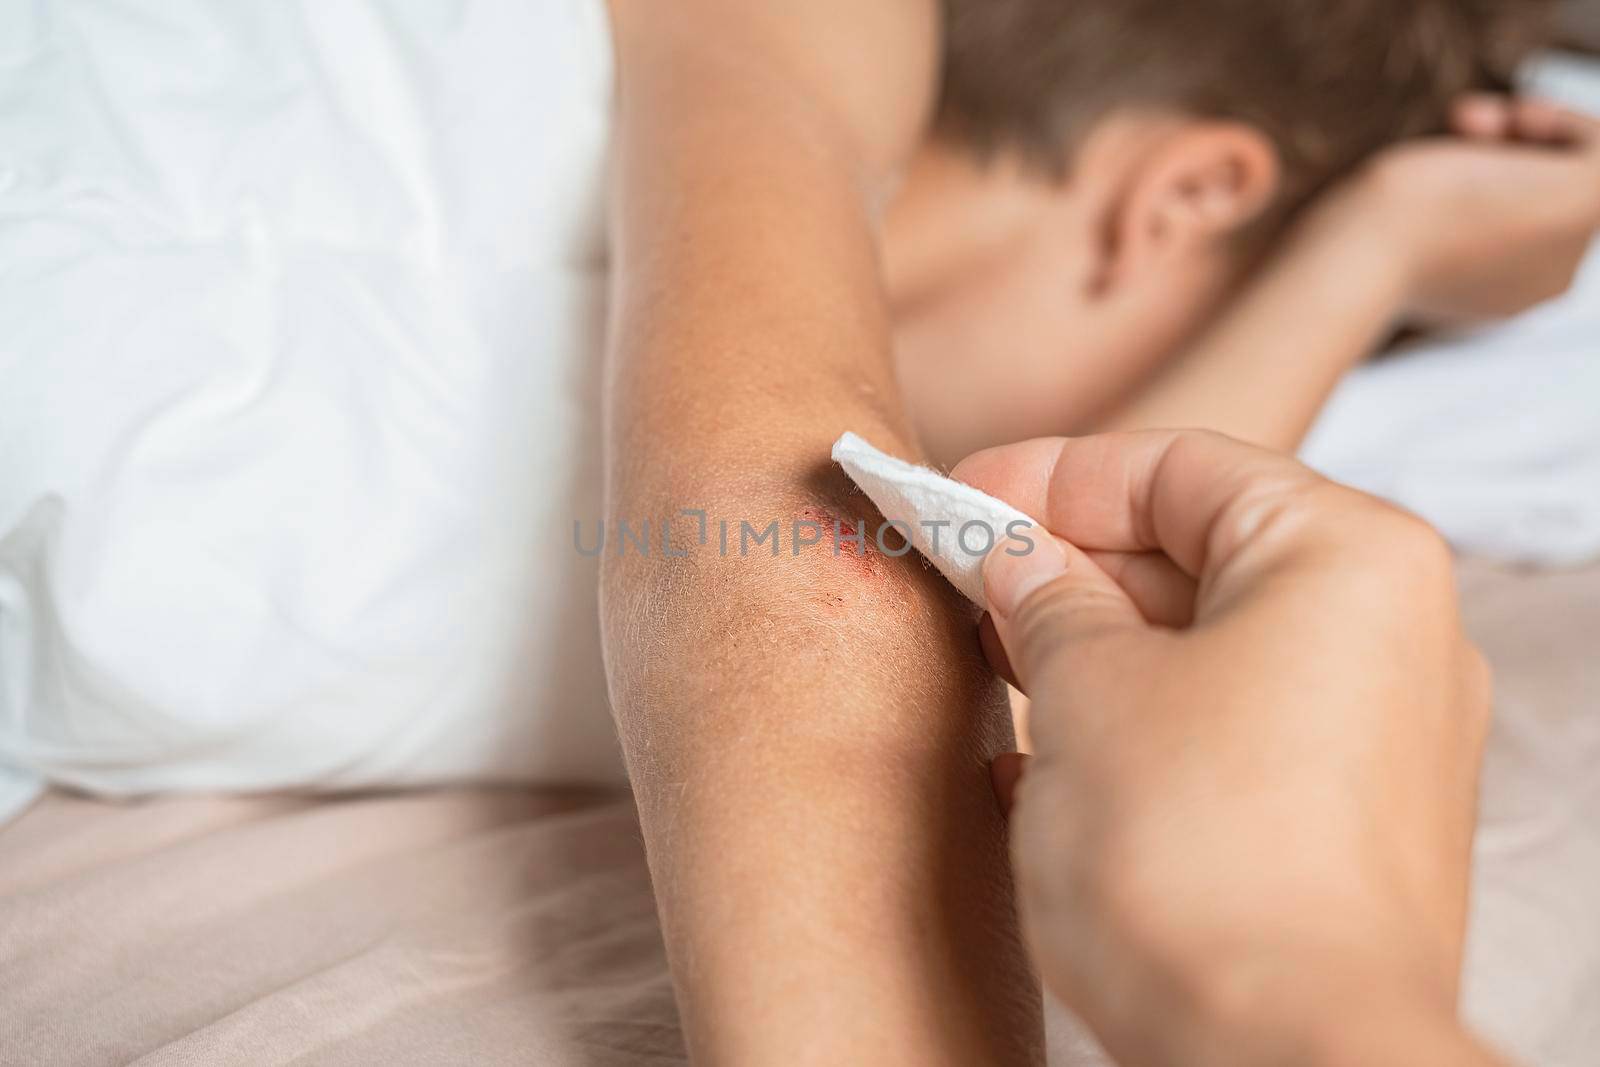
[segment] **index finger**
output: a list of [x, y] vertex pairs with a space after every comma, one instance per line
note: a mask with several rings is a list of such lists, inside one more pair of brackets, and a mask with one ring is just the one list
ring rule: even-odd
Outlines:
[[1303, 490], [1326, 482], [1294, 459], [1205, 431], [1148, 431], [1069, 439], [1042, 439], [982, 451], [959, 463], [952, 476], [1033, 515], [1057, 536], [1087, 551], [1163, 552], [1191, 577], [1199, 577], [1213, 561], [1246, 537], [1268, 516]]

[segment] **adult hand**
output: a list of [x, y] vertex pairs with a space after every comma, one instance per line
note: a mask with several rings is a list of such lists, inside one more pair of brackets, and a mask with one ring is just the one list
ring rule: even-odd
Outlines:
[[1026, 443], [980, 453], [958, 466], [956, 476], [1036, 516], [1056, 535], [1024, 557], [992, 552], [985, 574], [999, 647], [990, 656], [1031, 694], [1034, 755], [1016, 790], [1010, 833], [1027, 937], [1047, 986], [1078, 1012], [1122, 1065], [1298, 1063], [1486, 1063], [1455, 1023], [1477, 781], [1490, 704], [1487, 669], [1460, 627], [1449, 550], [1421, 520], [1315, 475], [1294, 461], [1211, 434], [1158, 432]]

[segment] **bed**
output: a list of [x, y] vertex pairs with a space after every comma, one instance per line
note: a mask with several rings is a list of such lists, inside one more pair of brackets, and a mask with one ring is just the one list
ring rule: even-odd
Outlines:
[[[524, 1064], [629, 1067], [686, 1062], [638, 828], [626, 794], [484, 788], [349, 796], [183, 797], [120, 804], [49, 790], [0, 831], [0, 1067], [257, 1064]], [[1487, 770], [1465, 1005], [1472, 1020], [1509, 1052], [1538, 1067], [1593, 1067], [1600, 1060], [1600, 784], [1600, 566], [1529, 571], [1470, 560], [1461, 568], [1465, 610], [1499, 674], [1498, 717]], [[1052, 1063], [1069, 1067], [1103, 1062], [1066, 1013], [1051, 1009]], [[1571, 31], [1600, 45], [1600, 23], [1578, 14]], [[1385, 455], [1427, 456], [1408, 444], [1385, 444]]]
[[[543, 793], [485, 789], [321, 799], [291, 797], [166, 799], [120, 805], [52, 791], [0, 832], [0, 1063], [10, 1066], [289, 1064], [316, 1067], [385, 1063], [638, 1067], [685, 1062], [637, 824], [628, 798], [610, 793]], [[1600, 1043], [1600, 779], [1600, 568], [1539, 573], [1468, 562], [1461, 580], [1470, 627], [1498, 669], [1498, 716], [1486, 778], [1466, 1002], [1472, 1020], [1510, 1052], [1539, 1067], [1594, 1067]], [[1103, 1062], [1064, 1013], [1051, 1010], [1052, 1063], [1074, 1067]]]

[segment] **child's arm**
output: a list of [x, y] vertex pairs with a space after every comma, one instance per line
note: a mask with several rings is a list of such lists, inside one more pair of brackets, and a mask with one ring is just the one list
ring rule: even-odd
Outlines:
[[[609, 518], [637, 525], [692, 508], [709, 512], [707, 544], [698, 544], [696, 518], [676, 522], [673, 547], [689, 558], [608, 553], [602, 580], [602, 611], [612, 695], [634, 786], [687, 1039], [696, 1063], [1028, 1064], [1042, 1060], [1040, 1005], [1017, 935], [1001, 820], [986, 765], [1010, 740], [1005, 695], [980, 662], [973, 612], [916, 560], [832, 553], [829, 542], [792, 554], [794, 520], [873, 517], [828, 461], [831, 442], [849, 428], [907, 456], [915, 453], [896, 395], [876, 252], [875, 203], [927, 120], [937, 53], [935, 6], [922, 0], [825, 0], [777, 5], [738, 0], [616, 1], [620, 118], [607, 465]], [[780, 525], [780, 554], [763, 545], [741, 557], [743, 522], [755, 533]], [[721, 554], [718, 520], [730, 521], [729, 555]]]
[[1462, 133], [1478, 141], [1440, 140], [1395, 148], [1311, 210], [1282, 248], [1203, 338], [1125, 403], [1099, 420], [1097, 428], [1204, 427], [1285, 451], [1297, 447], [1340, 378], [1364, 359], [1407, 317], [1440, 323], [1510, 315], [1565, 291], [1600, 224], [1600, 123], [1543, 105], [1478, 98], [1465, 104], [1457, 121]]

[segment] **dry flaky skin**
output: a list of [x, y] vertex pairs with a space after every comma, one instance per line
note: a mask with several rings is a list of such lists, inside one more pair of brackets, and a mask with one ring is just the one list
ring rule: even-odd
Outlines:
[[[602, 580], [602, 612], [612, 696], [635, 788], [688, 1042], [698, 1063], [1030, 1063], [1042, 1058], [1040, 1000], [1017, 935], [1001, 820], [988, 784], [986, 761], [1011, 740], [1004, 692], [980, 663], [972, 611], [916, 560], [809, 553], [722, 555], [715, 538], [683, 558], [609, 554]], [[827, 457], [832, 440], [850, 428], [914, 455], [895, 395], [872, 212], [892, 168], [916, 142], [931, 102], [936, 34], [932, 4], [909, 0], [862, 7], [844, 0], [770, 8], [737, 0], [671, 4], [614, 4], [620, 75], [615, 297], [608, 410], [608, 509], [613, 520], [655, 518], [689, 508], [757, 527], [827, 516], [874, 518]]]

